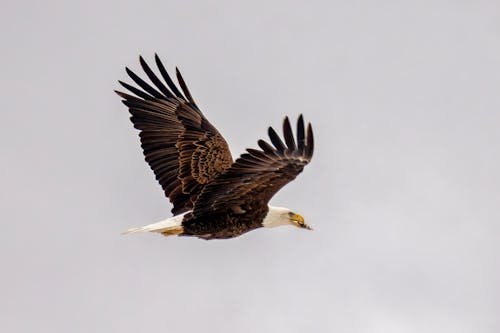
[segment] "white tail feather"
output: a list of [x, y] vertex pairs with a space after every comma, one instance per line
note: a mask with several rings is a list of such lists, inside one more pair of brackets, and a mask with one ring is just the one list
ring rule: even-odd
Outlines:
[[182, 233], [183, 231], [182, 223], [184, 216], [187, 212], [182, 214], [151, 224], [141, 227], [133, 228], [127, 230], [122, 233], [127, 234], [147, 232], [154, 232], [161, 233], [167, 236], [170, 235], [176, 235]]

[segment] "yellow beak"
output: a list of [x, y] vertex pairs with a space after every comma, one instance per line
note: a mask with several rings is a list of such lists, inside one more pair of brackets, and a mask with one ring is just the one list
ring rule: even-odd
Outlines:
[[298, 227], [307, 229], [308, 230], [313, 230], [311, 227], [304, 222], [304, 218], [299, 214], [294, 214], [294, 215], [290, 217], [290, 221], [295, 225]]

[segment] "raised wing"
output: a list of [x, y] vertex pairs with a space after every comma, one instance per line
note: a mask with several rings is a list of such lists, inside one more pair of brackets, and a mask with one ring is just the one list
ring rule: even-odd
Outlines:
[[233, 163], [232, 157], [228, 145], [222, 136], [212, 124], [206, 119], [197, 106], [188, 89], [178, 69], [176, 71], [177, 78], [182, 92], [177, 88], [157, 55], [155, 55], [156, 63], [164, 82], [154, 73], [141, 56], [140, 63], [144, 71], [154, 87], [143, 80], [128, 68], [125, 69], [130, 77], [141, 89], [120, 81], [121, 85], [134, 95], [117, 91], [115, 92], [123, 98], [123, 102], [129, 109], [134, 127], [140, 130], [140, 137], [145, 158], [154, 172], [166, 195], [174, 205], [172, 212], [178, 214], [193, 208], [193, 204], [204, 186]]
[[314, 141], [312, 127], [308, 124], [306, 132], [302, 115], [297, 120], [297, 141], [295, 141], [288, 117], [284, 119], [283, 129], [285, 144], [271, 126], [268, 132], [272, 145], [260, 139], [257, 143], [262, 150], [249, 149], [237, 159], [233, 165], [218, 176], [203, 189], [195, 204], [193, 212], [194, 217], [226, 211], [230, 209], [234, 212], [242, 213], [254, 207], [265, 204], [285, 185], [296, 177], [311, 160], [314, 148]]

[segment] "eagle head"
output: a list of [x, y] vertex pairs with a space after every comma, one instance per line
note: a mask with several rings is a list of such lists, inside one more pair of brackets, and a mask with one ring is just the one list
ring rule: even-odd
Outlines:
[[306, 224], [304, 218], [299, 214], [294, 212], [287, 208], [269, 206], [269, 210], [267, 214], [262, 223], [263, 227], [275, 227], [285, 225], [292, 225], [301, 228], [309, 230], [313, 230], [310, 226]]

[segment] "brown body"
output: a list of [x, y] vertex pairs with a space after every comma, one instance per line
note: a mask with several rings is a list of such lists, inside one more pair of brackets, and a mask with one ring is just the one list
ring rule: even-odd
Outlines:
[[225, 214], [216, 214], [212, 215], [208, 214], [197, 218], [188, 212], [182, 222], [183, 230], [182, 236], [196, 236], [205, 239], [223, 239], [236, 237], [253, 230], [262, 227], [262, 222], [268, 211], [268, 206], [265, 204], [256, 206], [255, 209], [248, 207], [244, 211], [235, 212], [234, 208]]

